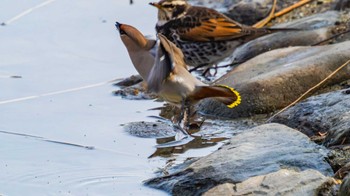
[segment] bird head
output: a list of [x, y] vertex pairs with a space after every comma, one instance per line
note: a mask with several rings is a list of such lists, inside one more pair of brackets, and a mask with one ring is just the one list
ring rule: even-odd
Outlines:
[[126, 24], [122, 24], [118, 22], [117, 21], [115, 25], [120, 34], [120, 36], [122, 40], [127, 47], [131, 47], [131, 46], [148, 49], [154, 45], [154, 41], [153, 40], [149, 40], [138, 30], [134, 27]]
[[186, 13], [186, 11], [190, 5], [188, 4], [186, 0], [162, 0], [158, 2], [159, 3], [153, 2], [149, 4], [157, 8], [158, 8], [158, 20], [161, 21], [166, 22], [173, 19], [176, 19], [182, 16]]

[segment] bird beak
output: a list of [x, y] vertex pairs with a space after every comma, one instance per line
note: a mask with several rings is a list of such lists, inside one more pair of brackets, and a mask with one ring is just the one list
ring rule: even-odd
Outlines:
[[120, 30], [121, 24], [118, 22], [116, 22], [115, 25], [118, 30]]
[[123, 24], [122, 24], [118, 22], [116, 22], [115, 25], [117, 29], [121, 35], [126, 34], [122, 27]]
[[162, 8], [160, 4], [155, 2], [152, 2], [148, 4], [151, 5], [159, 9], [161, 9]]

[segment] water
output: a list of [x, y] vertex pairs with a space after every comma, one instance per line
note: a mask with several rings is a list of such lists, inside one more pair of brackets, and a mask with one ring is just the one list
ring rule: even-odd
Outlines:
[[[118, 78], [127, 77], [136, 73], [114, 27], [115, 21], [133, 25], [146, 34], [153, 35], [156, 18], [156, 10], [145, 1], [135, 0], [132, 6], [125, 0], [92, 0], [88, 1], [84, 0], [28, 0], [24, 2], [17, 0], [4, 0], [0, 9], [0, 23], [5, 22], [6, 26], [0, 26], [0, 176], [0, 195], [166, 195], [162, 192], [142, 186], [142, 181], [155, 176], [155, 172], [166, 164], [167, 159], [159, 156], [147, 158], [156, 151], [157, 140], [153, 139], [139, 138], [128, 135], [122, 128], [121, 124], [134, 121], [155, 121], [146, 117], [160, 112], [148, 109], [161, 106], [160, 102], [127, 100], [113, 96], [111, 92], [118, 89], [108, 81]], [[180, 161], [188, 157], [203, 156], [215, 150], [218, 146], [213, 145], [205, 149], [193, 149], [174, 156]]]

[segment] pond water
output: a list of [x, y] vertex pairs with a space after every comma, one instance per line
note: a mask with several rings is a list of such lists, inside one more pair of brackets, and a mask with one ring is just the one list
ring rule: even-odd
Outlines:
[[[77, 0], [73, 1], [69, 0], [3, 0], [0, 9], [0, 23], [6, 23], [0, 27], [0, 179], [0, 195], [163, 195], [167, 193], [143, 186], [142, 181], [155, 176], [155, 172], [166, 165], [168, 158], [156, 157], [149, 158], [156, 150], [156, 140], [129, 136], [120, 124], [137, 121], [156, 121], [146, 116], [158, 115], [159, 111], [149, 109], [162, 106], [161, 102], [126, 100], [111, 94], [117, 87], [113, 86], [111, 80], [126, 77], [136, 73], [114, 26], [115, 21], [133, 25], [146, 34], [153, 35], [156, 18], [156, 10], [145, 1], [135, 0], [132, 6], [128, 0]], [[183, 160], [189, 157], [203, 156], [219, 147], [214, 145], [204, 149], [192, 149], [180, 154], [171, 154], [178, 160]]]

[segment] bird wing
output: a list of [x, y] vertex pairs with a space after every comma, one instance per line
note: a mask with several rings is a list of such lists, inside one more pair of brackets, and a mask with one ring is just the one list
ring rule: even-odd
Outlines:
[[155, 64], [152, 68], [149, 75], [147, 81], [148, 89], [149, 91], [158, 93], [161, 89], [162, 85], [164, 81], [170, 74], [173, 68], [173, 67], [170, 56], [169, 55], [164, 48], [162, 44], [159, 44], [156, 55], [156, 59]]
[[239, 24], [240, 23], [234, 21], [222, 14], [214, 10], [206, 8], [196, 7], [192, 7], [196, 9], [189, 9], [185, 17], [181, 18], [177, 23], [178, 28], [177, 32], [183, 40], [200, 41], [213, 41], [228, 40], [244, 36], [246, 33], [243, 29], [243, 25]]

